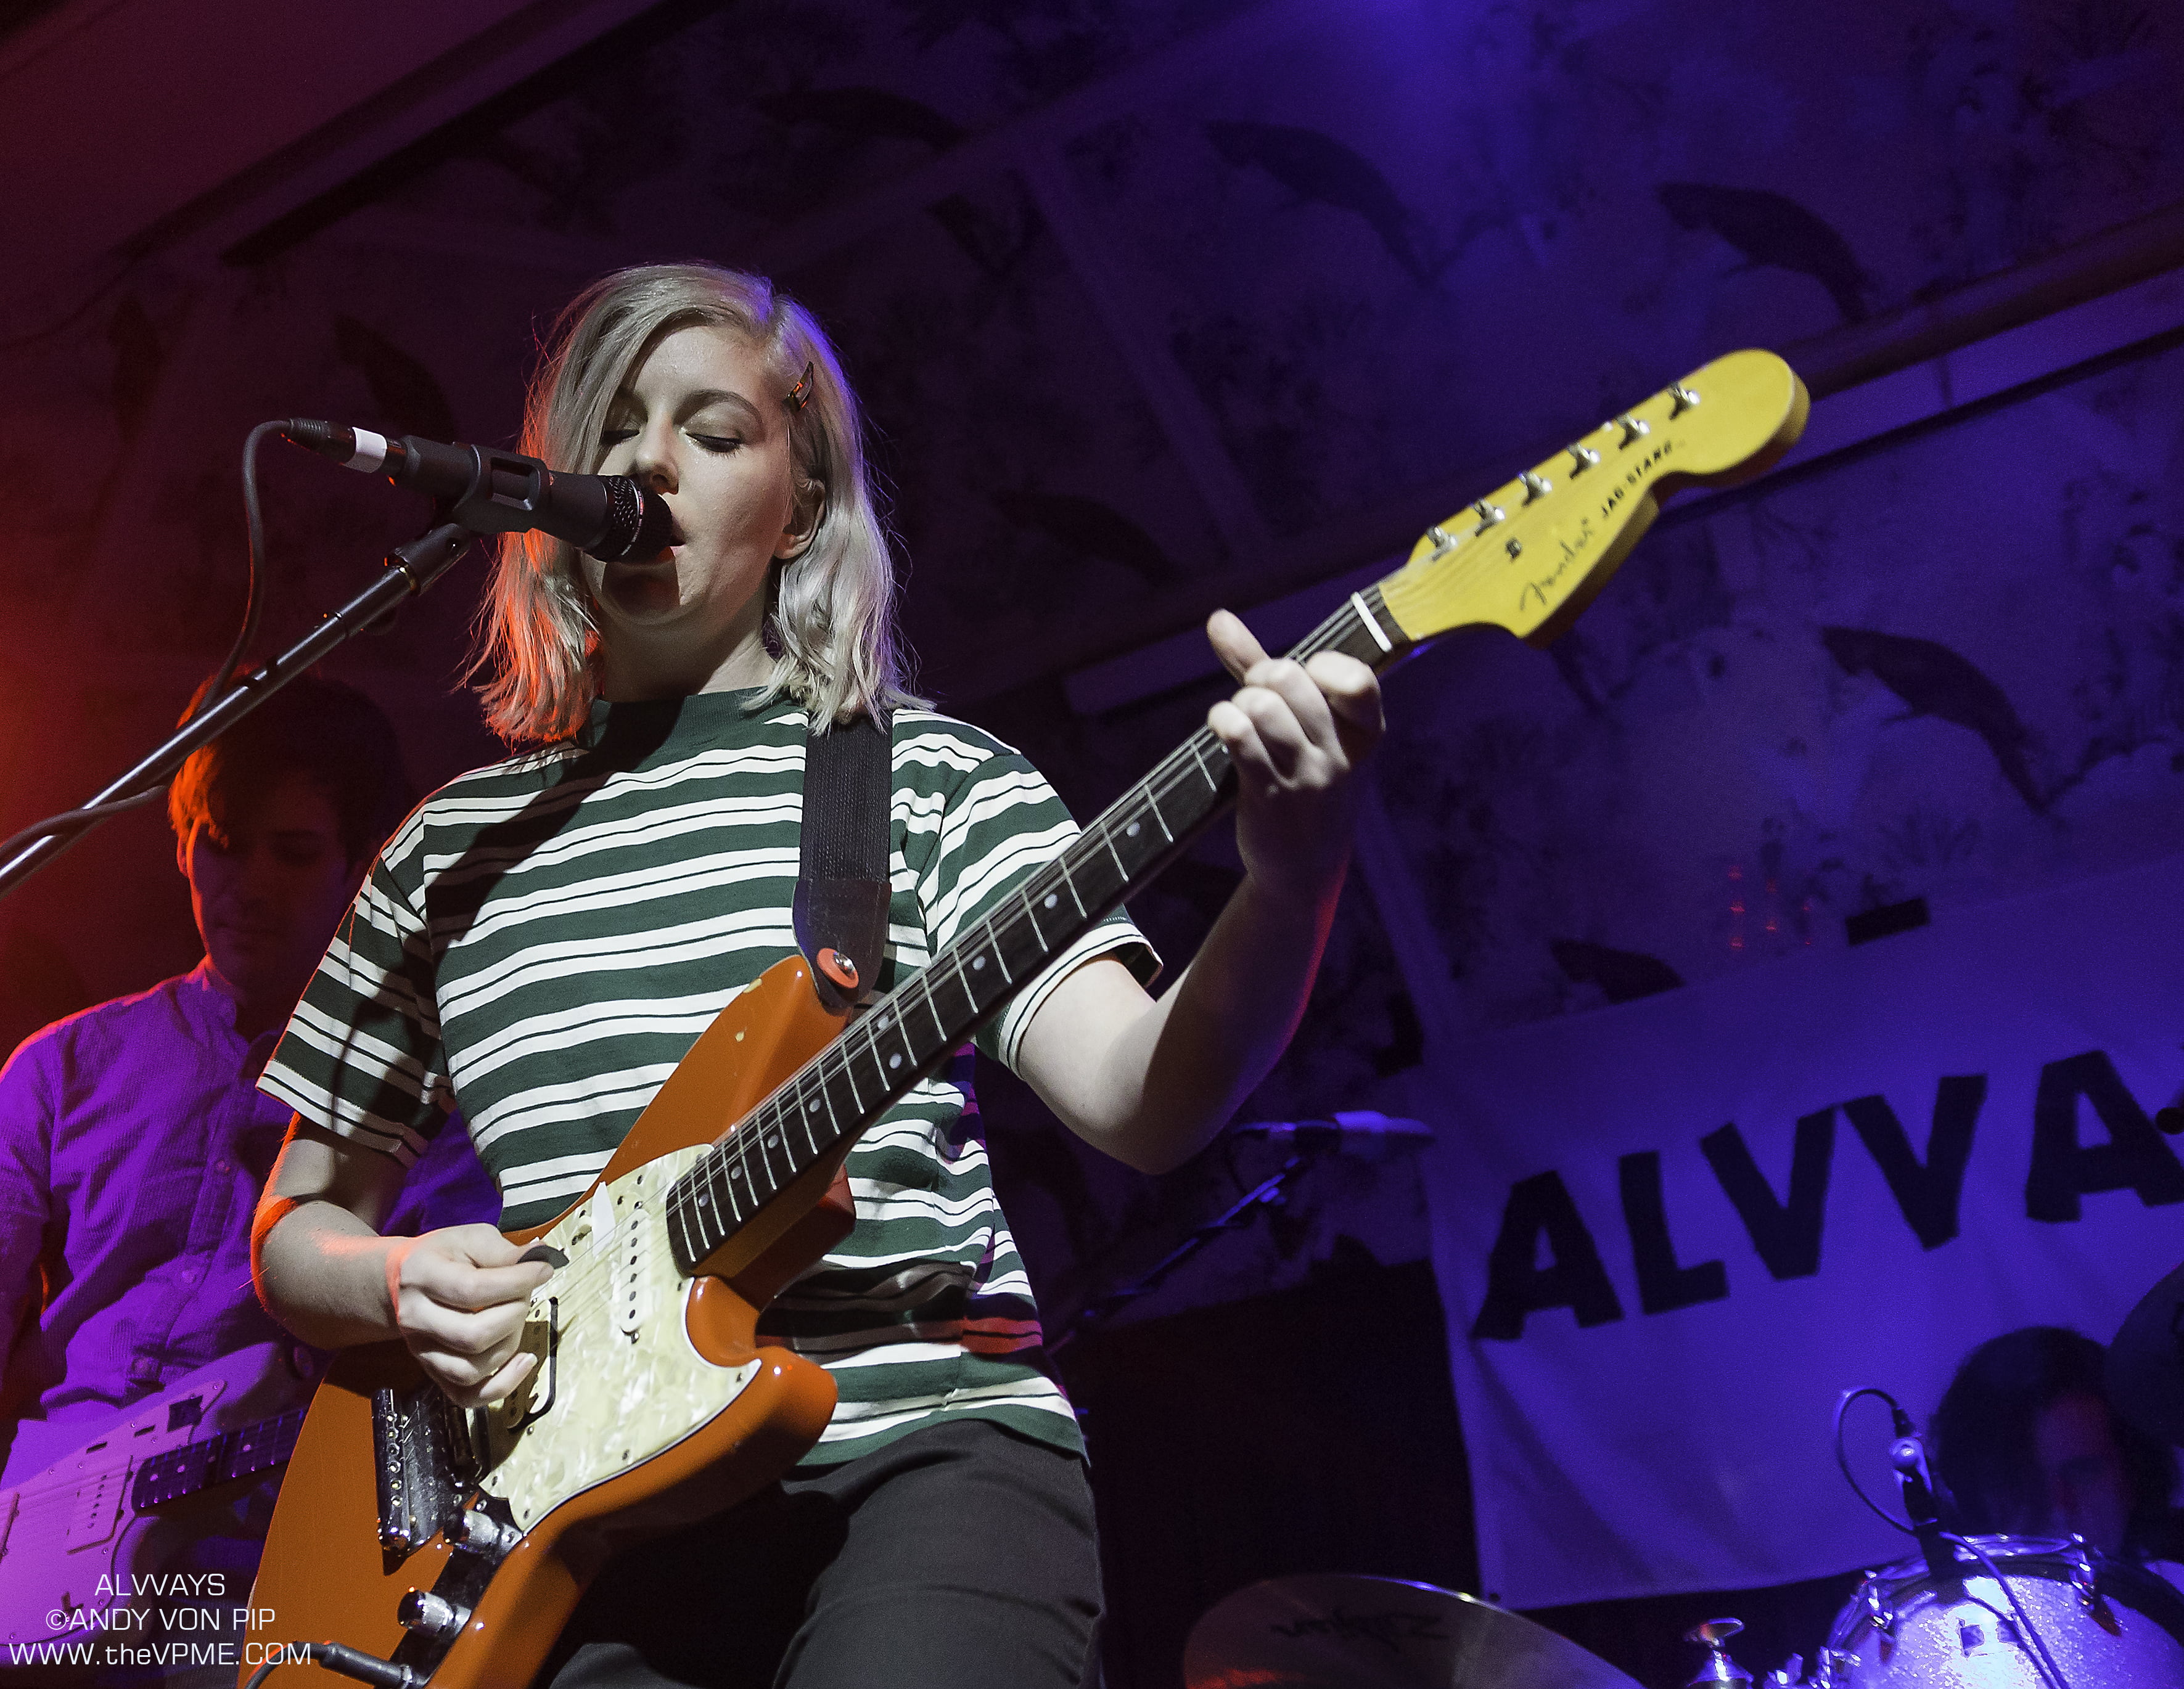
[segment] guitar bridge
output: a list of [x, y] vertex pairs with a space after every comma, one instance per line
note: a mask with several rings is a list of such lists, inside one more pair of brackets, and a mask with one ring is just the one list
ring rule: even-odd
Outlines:
[[380, 1541], [390, 1572], [435, 1535], [460, 1520], [463, 1501], [480, 1475], [468, 1418], [436, 1387], [428, 1383], [408, 1390], [381, 1389], [373, 1393], [372, 1410]]

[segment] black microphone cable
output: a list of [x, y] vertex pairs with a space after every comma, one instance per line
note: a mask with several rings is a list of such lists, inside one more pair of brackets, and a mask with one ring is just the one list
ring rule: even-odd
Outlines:
[[[1917, 1538], [1920, 1534], [1916, 1525], [1898, 1520], [1865, 1493], [1848, 1464], [1843, 1435], [1846, 1410], [1859, 1397], [1870, 1395], [1887, 1403], [1892, 1414], [1892, 1428], [1900, 1442], [1903, 1437], [1915, 1437], [1908, 1415], [1891, 1392], [1874, 1386], [1846, 1390], [1840, 1395], [1834, 1412], [1833, 1436], [1836, 1461], [1852, 1492], [1869, 1509], [1896, 1530]], [[1988, 1554], [1964, 1535], [1944, 1531], [1936, 1532], [1939, 1541], [1961, 1548], [1972, 1556], [2001, 1589], [2014, 1614], [2016, 1626], [2027, 1642], [2035, 1671], [2050, 1689], [2070, 1689], [2053, 1656], [2024, 1608], [2013, 1586]], [[1999, 1619], [2004, 1616], [1966, 1592], [1967, 1597]]]
[[[253, 429], [246, 440], [242, 456], [242, 484], [247, 531], [246, 601], [241, 625], [223, 660], [178, 719], [178, 727], [195, 719], [225, 695], [262, 621], [265, 541], [264, 520], [256, 471], [257, 451], [265, 438], [282, 430], [280, 423], [266, 422]], [[165, 798], [168, 786], [163, 782], [139, 793], [50, 815], [0, 842], [0, 860], [10, 859], [19, 849], [47, 837], [68, 841], [105, 819]]]

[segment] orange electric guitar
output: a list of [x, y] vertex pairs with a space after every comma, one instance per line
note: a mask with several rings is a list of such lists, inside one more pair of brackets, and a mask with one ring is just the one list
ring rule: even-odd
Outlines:
[[[580, 1592], [611, 1548], [730, 1505], [778, 1476], [817, 1438], [834, 1406], [833, 1382], [819, 1365], [755, 1341], [757, 1311], [854, 1222], [840, 1167], [857, 1136], [1070, 942], [1158, 872], [1231, 798], [1234, 779], [1221, 743], [1203, 728], [1015, 893], [911, 979], [847, 1025], [822, 1007], [801, 957], [779, 963], [724, 1009], [667, 1080], [593, 1188], [548, 1227], [511, 1235], [567, 1258], [535, 1300], [522, 1338], [539, 1364], [512, 1397], [485, 1410], [459, 1411], [429, 1385], [398, 1344], [349, 1351], [320, 1388], [293, 1454], [255, 1587], [248, 1668], [297, 1642], [338, 1641], [346, 1676], [445, 1689], [520, 1689], [539, 1667]], [[1342, 650], [1379, 669], [1447, 631], [1485, 623], [1544, 644], [1572, 622], [1652, 521], [1660, 496], [1680, 485], [1731, 484], [1760, 473], [1797, 440], [1808, 407], [1798, 378], [1772, 354], [1747, 351], [1718, 359], [1426, 533], [1401, 570], [1347, 600], [1292, 655]], [[323, 1664], [281, 1666], [288, 1689], [336, 1681]]]

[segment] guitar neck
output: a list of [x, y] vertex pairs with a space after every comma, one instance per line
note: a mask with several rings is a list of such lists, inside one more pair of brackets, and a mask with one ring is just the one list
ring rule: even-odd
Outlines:
[[[1663, 494], [1678, 486], [1730, 486], [1758, 474], [1799, 437], [1809, 401], [1794, 371], [1770, 353], [1730, 353], [1624, 413], [1423, 536], [1403, 569], [1347, 601], [1290, 654], [1297, 659], [1339, 650], [1381, 669], [1421, 643], [1460, 626], [1495, 625], [1540, 645], [1552, 640], [1584, 608], [1651, 523]], [[933, 1070], [1009, 996], [1166, 865], [1232, 798], [1234, 778], [1225, 748], [1202, 728], [1082, 833], [1072, 845], [800, 1070], [669, 1188], [669, 1232], [679, 1266], [692, 1272], [764, 1205]]]
[[[1086, 828], [1063, 853], [956, 938], [915, 976], [887, 995], [772, 1095], [668, 1191], [669, 1232], [681, 1270], [691, 1272], [756, 1212], [844, 1140], [861, 1131], [936, 1068], [1021, 986], [1168, 864], [1234, 799], [1234, 775], [1226, 749], [1209, 730], [1201, 728]], [[1290, 654], [1297, 660], [1337, 650], [1381, 669], [1412, 648], [1374, 587], [1354, 594]]]
[[299, 1409], [176, 1447], [144, 1461], [131, 1486], [131, 1507], [140, 1513], [201, 1490], [281, 1465], [292, 1456], [305, 1414]]

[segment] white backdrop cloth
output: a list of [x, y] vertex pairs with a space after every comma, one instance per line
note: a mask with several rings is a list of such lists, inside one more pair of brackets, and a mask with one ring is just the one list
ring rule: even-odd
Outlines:
[[[1982, 1340], [2028, 1323], [2068, 1325], [2105, 1342], [2137, 1299], [2184, 1257], [2184, 1147], [2144, 1124], [2184, 1083], [2184, 858], [1938, 919], [1927, 928], [1524, 1029], [1457, 1051], [1425, 1174], [1435, 1261], [1475, 1497], [1483, 1589], [1513, 1607], [1764, 1585], [1900, 1558], [1908, 1545], [1858, 1504], [1833, 1463], [1829, 1425], [1837, 1392], [1858, 1383], [1887, 1386], [1924, 1425], [1960, 1358]], [[1879, 1478], [1886, 1415], [1869, 1400], [1851, 1418], [1862, 1474]], [[1884, 1177], [1891, 1113], [1918, 1162]], [[1964, 1170], [1953, 1237], [1947, 1232], [1952, 1142]], [[1936, 1242], [1922, 1245], [1897, 1186]], [[1650, 1237], [1652, 1302], [1640, 1274]], [[1791, 1166], [1802, 1130], [1802, 1187]]]

